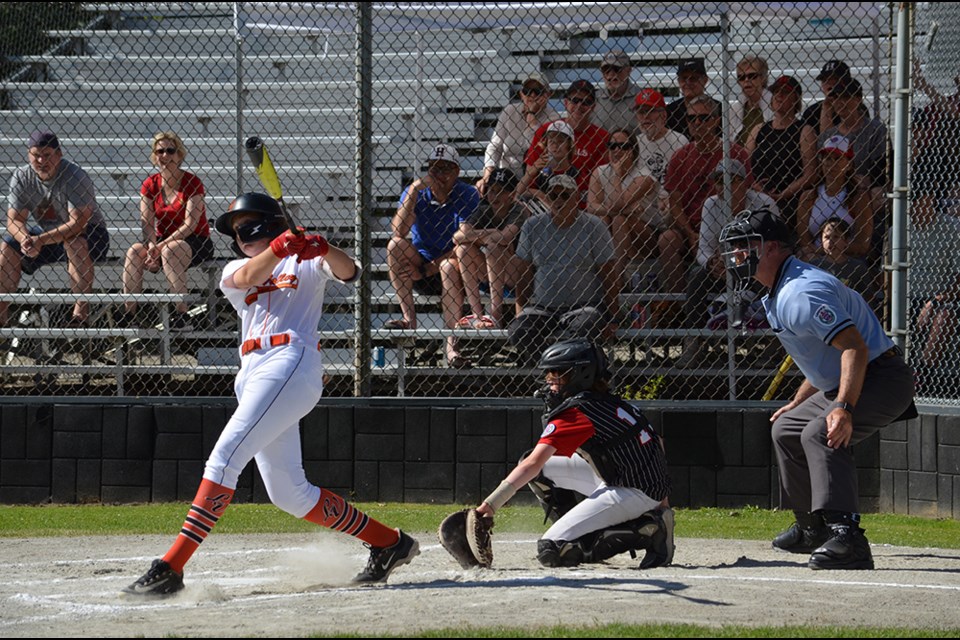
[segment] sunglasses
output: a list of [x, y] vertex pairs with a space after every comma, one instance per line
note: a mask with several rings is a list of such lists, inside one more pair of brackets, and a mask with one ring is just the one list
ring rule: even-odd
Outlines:
[[620, 142], [610, 141], [612, 142], [607, 142], [606, 147], [612, 150], [612, 149], [627, 150], [632, 148], [634, 146], [628, 142]]
[[574, 105], [578, 105], [582, 104], [585, 106], [592, 106], [595, 104], [595, 100], [591, 98], [566, 98], [566, 100]]
[[547, 90], [540, 88], [523, 88], [520, 92], [524, 95], [534, 97], [539, 97], [545, 94]]
[[168, 148], [159, 148], [155, 149], [154, 153], [158, 155], [173, 155], [177, 153], [177, 149], [174, 147], [170, 147]]
[[741, 82], [749, 80], [750, 81], [755, 80], [760, 77], [760, 74], [756, 72], [750, 72], [752, 73], [737, 74], [737, 81]]
[[688, 114], [686, 117], [688, 121], [695, 122], [702, 122], [707, 121], [716, 117], [715, 115], [711, 114]]

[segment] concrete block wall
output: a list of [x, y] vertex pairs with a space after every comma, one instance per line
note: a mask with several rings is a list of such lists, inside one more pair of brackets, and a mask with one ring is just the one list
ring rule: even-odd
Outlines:
[[[212, 400], [203, 404], [146, 403], [140, 404], [0, 404], [0, 504], [187, 501], [193, 498], [206, 458], [235, 407], [233, 400]], [[305, 468], [310, 480], [355, 501], [394, 501], [470, 504], [481, 500], [536, 441], [541, 430], [539, 405], [528, 403], [492, 406], [379, 401], [355, 406], [339, 401], [318, 405], [300, 424]], [[671, 501], [681, 507], [776, 507], [779, 503], [777, 475], [769, 435], [769, 409], [688, 409], [672, 406], [644, 407], [655, 429], [664, 436], [673, 487]], [[896, 424], [856, 447], [862, 510], [906, 513], [933, 517], [960, 517], [960, 416], [926, 413], [916, 420]], [[235, 498], [239, 502], [269, 502], [267, 494], [253, 463], [242, 473]], [[516, 499], [532, 504], [534, 496], [524, 489]]]

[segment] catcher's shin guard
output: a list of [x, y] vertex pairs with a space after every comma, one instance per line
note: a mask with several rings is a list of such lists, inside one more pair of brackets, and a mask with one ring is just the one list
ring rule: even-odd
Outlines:
[[661, 521], [655, 514], [647, 513], [635, 519], [594, 532], [582, 537], [578, 540], [584, 549], [584, 562], [597, 563], [624, 552], [629, 552], [632, 558], [636, 558], [636, 551], [648, 549], [652, 546], [654, 537], [661, 529]]

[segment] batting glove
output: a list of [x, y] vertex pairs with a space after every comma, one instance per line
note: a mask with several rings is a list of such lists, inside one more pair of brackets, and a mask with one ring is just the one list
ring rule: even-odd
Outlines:
[[305, 246], [298, 251], [298, 262], [324, 256], [329, 252], [329, 245], [326, 239], [319, 235], [305, 235]]
[[297, 235], [289, 230], [273, 239], [269, 245], [275, 256], [282, 259], [297, 254], [303, 247], [306, 241], [304, 235]]

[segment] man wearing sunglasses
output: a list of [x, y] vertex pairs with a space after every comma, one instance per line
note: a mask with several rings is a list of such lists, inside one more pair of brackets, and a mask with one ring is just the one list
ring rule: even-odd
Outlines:
[[[575, 157], [573, 163], [577, 170], [577, 183], [580, 194], [587, 194], [590, 177], [596, 167], [605, 162], [606, 152], [607, 131], [592, 123], [593, 114], [596, 107], [596, 90], [592, 83], [581, 79], [572, 83], [564, 94], [564, 104], [567, 115], [563, 120], [573, 128], [575, 135]], [[543, 138], [550, 124], [544, 124], [535, 133], [532, 143], [526, 155], [525, 164], [532, 167], [546, 150]], [[585, 207], [585, 198], [581, 204]]]
[[667, 107], [667, 126], [689, 138], [692, 138], [687, 121], [687, 109], [694, 99], [706, 95], [705, 90], [709, 80], [706, 71], [703, 59], [683, 59], [678, 63], [677, 80], [680, 92], [680, 98], [670, 103]]
[[525, 172], [524, 157], [533, 140], [534, 134], [541, 125], [559, 119], [559, 114], [548, 104], [552, 93], [548, 80], [540, 73], [532, 72], [526, 78], [519, 93], [520, 101], [507, 104], [498, 117], [495, 128], [485, 152], [483, 177], [477, 181], [476, 186], [482, 196], [485, 195], [486, 187], [492, 173], [499, 168], [510, 169], [519, 179]]
[[619, 129], [633, 131], [636, 125], [633, 113], [633, 101], [640, 88], [631, 81], [632, 66], [629, 56], [621, 50], [612, 50], [603, 57], [600, 68], [605, 85], [597, 90], [597, 103], [593, 121], [600, 127], [609, 132]]
[[[29, 164], [16, 170], [12, 176], [5, 234], [0, 245], [0, 292], [9, 293], [16, 291], [23, 273], [31, 274], [40, 267], [50, 263], [67, 261], [72, 293], [92, 293], [94, 277], [94, 262], [104, 259], [109, 248], [109, 236], [104, 219], [97, 204], [93, 182], [87, 173], [76, 164], [64, 159], [58, 136], [48, 131], [35, 131], [27, 142]], [[82, 327], [88, 319], [89, 302], [76, 301], [68, 327]], [[0, 326], [6, 326], [9, 303], [0, 301]], [[28, 222], [32, 215], [34, 224]]]

